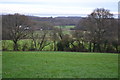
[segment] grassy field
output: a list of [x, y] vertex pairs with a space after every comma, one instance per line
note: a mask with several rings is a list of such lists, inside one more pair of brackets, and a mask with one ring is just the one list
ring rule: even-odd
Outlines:
[[89, 53], [71, 52], [55, 52], [51, 51], [45, 52], [46, 51], [40, 52], [39, 51], [33, 52], [24, 52], [18, 51], [20, 52], [3, 52], [3, 59], [2, 57], [3, 63], [3, 78], [117, 78], [118, 76], [118, 54], [112, 54], [108, 53], [104, 54], [100, 53]]
[[56, 26], [54, 27], [60, 28], [61, 27], [63, 29], [68, 29], [76, 27], [74, 26]]
[[[31, 41], [33, 40], [29, 39], [23, 39], [19, 41], [18, 40], [18, 45], [19, 45], [18, 49], [21, 50], [22, 50], [24, 43], [25, 45], [25, 42], [27, 47], [24, 49], [29, 50], [31, 46]], [[14, 44], [12, 40], [3, 40], [2, 42], [3, 46], [2, 44], [3, 48], [2, 46], [3, 50], [5, 48], [7, 50], [11, 50], [9, 51], [13, 50], [13, 46]], [[49, 50], [50, 52], [52, 47], [53, 48], [53, 42], [51, 41], [49, 45], [44, 47], [43, 50], [47, 50], [48, 51]], [[36, 47], [39, 48], [39, 46]], [[49, 42], [49, 41], [48, 40], [48, 42]], [[8, 46], [8, 44], [9, 44], [9, 45]], [[53, 50], [54, 49], [52, 49], [52, 50]]]
[[[0, 41], [0, 44], [2, 44], [2, 48], [6, 50], [13, 50], [13, 46], [14, 46], [14, 44], [12, 40], [2, 40], [2, 41]], [[27, 45], [27, 49], [26, 50], [29, 50], [30, 47], [31, 47], [31, 42], [32, 40], [31, 39], [22, 39], [18, 41], [18, 45], [20, 46], [18, 48], [19, 50], [22, 50], [24, 44], [26, 44]], [[71, 30], [69, 30], [70, 28], [74, 28], [75, 26], [61, 26], [63, 30], [63, 34], [71, 34], [72, 31]], [[43, 48], [43, 50], [51, 51], [51, 49], [53, 46], [51, 47], [51, 45], [53, 45], [53, 42], [52, 41], [50, 42], [51, 44]], [[39, 33], [40, 34], [41, 31], [36, 31], [36, 33]], [[57, 27], [60, 28], [60, 26], [55, 26]], [[48, 36], [50, 36], [48, 31]], [[50, 40], [47, 40], [50, 41]], [[0, 49], [1, 49], [1, 46]], [[1, 42], [3, 42], [1, 43]], [[8, 44], [10, 44], [8, 45]], [[52, 50], [53, 50], [53, 49]]]
[[2, 51], [0, 51], [0, 80], [2, 79]]

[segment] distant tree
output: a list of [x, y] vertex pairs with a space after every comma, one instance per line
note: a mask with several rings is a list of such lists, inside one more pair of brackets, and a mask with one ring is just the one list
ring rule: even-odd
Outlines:
[[[118, 43], [119, 49], [118, 53], [120, 53], [120, 32], [118, 32]], [[120, 26], [119, 28], [120, 24], [120, 15], [119, 13], [118, 24], [118, 31], [120, 31]], [[120, 2], [119, 3], [120, 5]]]
[[[2, 16], [0, 16], [0, 45], [2, 45], [2, 40], [1, 42], [2, 38]], [[2, 46], [0, 46], [0, 52], [2, 50]]]
[[110, 29], [112, 26], [112, 21], [114, 20], [113, 16], [114, 15], [110, 13], [110, 11], [103, 8], [98, 8], [96, 9], [89, 15], [88, 16], [86, 19], [85, 18], [82, 24], [83, 27], [84, 25], [84, 27], [87, 32], [86, 36], [88, 40], [90, 43], [89, 45], [91, 49], [92, 44], [93, 42], [93, 51], [96, 51], [101, 52], [102, 51], [101, 47], [102, 49], [101, 45], [102, 46], [101, 44], [107, 40], [104, 39], [108, 37], [108, 33], [110, 33]]
[[58, 51], [70, 51], [70, 45], [71, 39], [69, 34], [65, 34], [61, 37], [63, 38], [59, 40], [57, 44], [57, 47]]
[[14, 42], [14, 50], [17, 51], [18, 49], [18, 41], [24, 38], [28, 35], [30, 27], [31, 27], [30, 24], [31, 23], [29, 19], [28, 20], [27, 16], [18, 14], [10, 15], [12, 14], [8, 15], [3, 15], [2, 19], [3, 21], [2, 20], [3, 31], [3, 35], [6, 31], [7, 35], [8, 36], [10, 37], [8, 38]]
[[72, 37], [74, 38], [74, 42], [78, 44], [77, 45], [71, 44], [75, 46], [76, 46], [76, 51], [85, 51], [85, 44], [84, 46], [85, 40], [85, 31], [83, 30], [78, 29], [73, 31], [72, 32]]
[[56, 28], [54, 27], [50, 32], [51, 39], [53, 42], [53, 50], [56, 51], [57, 49], [57, 43], [59, 40], [58, 32], [58, 28]]
[[[2, 38], [2, 16], [0, 14], [0, 41]], [[1, 44], [1, 43], [0, 42], [0, 44]]]
[[50, 42], [48, 41], [50, 34], [49, 33], [51, 30], [53, 26], [51, 23], [47, 22], [37, 22], [36, 20], [34, 27], [37, 27], [37, 29], [33, 28], [31, 33], [31, 37], [33, 45], [34, 50], [38, 50], [42, 51], [44, 47], [50, 44]]
[[[111, 47], [110, 46], [111, 44], [115, 53], [116, 52], [119, 52], [119, 34], [118, 33], [119, 29], [118, 25], [119, 27], [118, 22], [119, 24], [118, 19], [112, 19], [111, 22], [111, 26], [109, 27], [109, 31], [107, 35], [105, 36], [108, 37], [104, 39], [107, 40], [109, 45], [107, 48]], [[110, 51], [113, 49], [108, 49], [108, 51]], [[113, 52], [113, 51], [112, 51], [112, 52]]]

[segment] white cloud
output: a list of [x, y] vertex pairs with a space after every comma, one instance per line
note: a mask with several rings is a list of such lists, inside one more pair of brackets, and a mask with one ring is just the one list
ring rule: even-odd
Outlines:
[[35, 5], [23, 4], [1, 4], [0, 6], [0, 10], [4, 13], [8, 12], [6, 13], [13, 13], [11, 12], [17, 13], [15, 12], [20, 13], [31, 13], [46, 14], [88, 14], [90, 12], [92, 11], [90, 10], [94, 8], [81, 7], [83, 6], [79, 7], [75, 6], [63, 6], [49, 5], [37, 5], [33, 4]]
[[117, 11], [117, 4], [118, 0], [99, 0], [101, 1], [95, 0], [0, 0], [1, 4], [0, 2], [0, 11], [2, 11], [2, 13], [16, 13], [31, 14], [90, 14], [93, 10], [94, 9], [100, 7], [109, 9], [113, 12], [116, 13]]
[[110, 1], [106, 0], [98, 0], [100, 1], [96, 0], [0, 0], [0, 2], [118, 2], [120, 0], [108, 0]]

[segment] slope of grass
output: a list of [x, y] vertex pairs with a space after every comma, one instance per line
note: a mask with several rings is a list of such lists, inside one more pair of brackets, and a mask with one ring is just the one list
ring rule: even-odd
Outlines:
[[0, 51], [0, 79], [2, 79], [2, 51]]
[[71, 52], [57, 52], [51, 51], [45, 52], [25, 52], [19, 51], [21, 52], [3, 52], [3, 78], [117, 78], [118, 76], [118, 54], [112, 54], [108, 53], [104, 54], [100, 53], [89, 53]]

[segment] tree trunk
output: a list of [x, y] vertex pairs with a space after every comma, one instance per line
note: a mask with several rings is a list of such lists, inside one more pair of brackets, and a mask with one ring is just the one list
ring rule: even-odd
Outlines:
[[104, 42], [104, 52], [106, 52], [107, 44], [108, 43]]
[[89, 42], [89, 50], [91, 53], [91, 44], [93, 43]]
[[119, 53], [118, 46], [116, 43], [115, 48], [117, 53]]
[[100, 52], [101, 52], [100, 44], [98, 42], [97, 47], [97, 51]]
[[79, 39], [78, 41], [77, 39], [79, 48], [81, 48], [81, 44]]
[[54, 45], [54, 51], [56, 51], [56, 43], [57, 42], [53, 41]]
[[95, 52], [95, 48], [96, 46], [95, 45], [97, 44], [93, 43], [93, 52]]
[[33, 42], [35, 49], [36, 51], [37, 49], [37, 42], [33, 37]]
[[14, 51], [18, 51], [18, 43], [17, 42], [19, 41], [14, 41]]
[[46, 33], [45, 33], [42, 38], [41, 42], [39, 42], [39, 49], [41, 52], [44, 47], [43, 43], [44, 45], [45, 36], [46, 38]]

